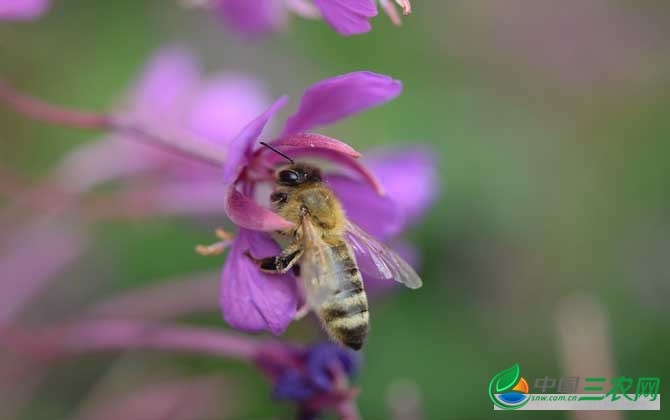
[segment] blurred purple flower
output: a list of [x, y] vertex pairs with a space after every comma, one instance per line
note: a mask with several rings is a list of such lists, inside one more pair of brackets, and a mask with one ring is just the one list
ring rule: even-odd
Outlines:
[[[346, 170], [348, 174], [326, 174], [325, 178], [340, 200], [350, 220], [381, 239], [393, 237], [426, 207], [437, 192], [432, 161], [426, 153], [421, 151], [409, 152], [399, 156], [386, 155], [383, 159], [394, 158], [393, 162], [383, 160], [375, 165], [380, 172], [393, 172], [394, 167], [400, 175], [388, 175], [381, 185], [373, 174], [356, 160], [361, 155], [343, 142], [324, 136], [305, 132], [321, 125], [330, 124], [395, 98], [401, 91], [402, 83], [386, 76], [368, 72], [354, 72], [322, 81], [306, 90], [297, 112], [287, 119], [281, 135], [271, 143], [294, 158], [307, 157], [319, 158]], [[224, 169], [224, 182], [227, 188], [225, 206], [227, 215], [240, 229], [239, 236], [234, 240], [223, 270], [221, 302], [224, 319], [233, 327], [250, 331], [268, 330], [275, 334], [281, 334], [294, 317], [299, 300], [291, 273], [279, 277], [262, 273], [244, 254], [247, 250], [256, 259], [278, 254], [279, 249], [266, 233], [291, 228], [292, 224], [259, 203], [265, 198], [258, 193], [260, 184], [272, 183], [274, 166], [283, 162], [281, 157], [264, 148], [257, 148], [256, 144], [266, 124], [286, 102], [287, 98], [282, 97], [241, 131], [231, 145]], [[371, 264], [360, 264], [361, 271], [368, 276], [377, 272]], [[406, 197], [420, 202], [413, 205], [399, 205]], [[381, 195], [385, 185], [394, 195]]]
[[254, 36], [268, 32], [277, 30], [282, 27], [286, 19], [286, 11], [283, 5], [283, 0], [258, 0], [254, 1], [244, 0], [218, 0], [214, 6], [217, 13], [221, 16], [225, 23], [229, 25], [235, 30], [246, 35]]
[[33, 20], [39, 18], [49, 8], [50, 2], [49, 0], [0, 0], [0, 20]]
[[[350, 387], [350, 380], [357, 372], [360, 362], [355, 353], [331, 343], [326, 343], [308, 347], [235, 335], [219, 329], [123, 319], [110, 319], [101, 321], [86, 320], [44, 327], [0, 329], [0, 346], [10, 354], [20, 354], [34, 362], [51, 363], [63, 358], [94, 352], [125, 351], [136, 349], [163, 351], [174, 353], [192, 353], [225, 358], [254, 364], [271, 382], [276, 399], [293, 401], [298, 404], [301, 418], [312, 418], [327, 409], [334, 409], [342, 419], [354, 420], [358, 418], [354, 400], [359, 391]], [[79, 418], [107, 418], [107, 411], [112, 410], [130, 415], [147, 414], [142, 418], [153, 418], [152, 413], [165, 410], [165, 405], [159, 401], [165, 398], [169, 400], [177, 397], [176, 393], [157, 391], [141, 399], [133, 397], [114, 401], [121, 406], [112, 407], [108, 404], [97, 404], [94, 398], [90, 407], [84, 407]], [[175, 387], [169, 386], [165, 391], [170, 389], [186, 391], [182, 384], [175, 382]], [[191, 396], [186, 407], [193, 411]], [[154, 403], [146, 405], [147, 400]]]
[[[314, 0], [310, 2], [306, 0], [212, 0], [215, 11], [235, 30], [249, 36], [255, 36], [280, 29], [285, 23], [288, 12], [312, 19], [321, 17], [330, 26], [341, 35], [348, 36], [369, 32], [372, 28], [369, 20], [377, 15], [377, 0]], [[378, 0], [394, 24], [400, 25], [400, 18], [393, 4], [393, 0]], [[410, 0], [395, 0], [401, 7], [405, 16], [411, 12]]]
[[402, 214], [403, 221], [407, 223], [417, 220], [424, 215], [433, 203], [439, 187], [439, 180], [437, 172], [437, 164], [433, 150], [426, 146], [420, 147], [414, 146], [401, 149], [378, 149], [369, 151], [363, 159], [364, 162], [370, 170], [380, 181], [387, 194], [391, 197], [396, 198], [395, 202]]
[[[216, 74], [203, 79], [196, 60], [188, 51], [175, 47], [160, 50], [146, 67], [132, 89], [122, 110], [124, 118], [132, 120], [149, 130], [174, 135], [179, 134], [200, 142], [205, 141], [213, 144], [225, 151], [237, 132], [270, 102], [262, 84], [253, 78], [235, 74]], [[61, 185], [80, 192], [88, 190], [104, 182], [135, 174], [161, 170], [161, 184], [188, 180], [218, 180], [221, 173], [216, 169], [178, 157], [173, 154], [128, 138], [128, 134], [114, 133], [101, 141], [80, 147], [64, 160], [58, 174]], [[206, 198], [194, 193], [186, 202]]]
[[357, 390], [349, 388], [349, 380], [357, 373], [359, 362], [358, 356], [351, 351], [331, 343], [323, 343], [307, 348], [295, 348], [284, 345], [277, 345], [267, 346], [256, 356], [256, 364], [270, 379], [274, 387], [273, 392], [275, 397], [280, 400], [294, 401], [298, 404], [300, 412], [299, 418], [313, 418], [326, 409], [333, 408], [339, 412], [347, 410], [349, 405], [357, 395]]

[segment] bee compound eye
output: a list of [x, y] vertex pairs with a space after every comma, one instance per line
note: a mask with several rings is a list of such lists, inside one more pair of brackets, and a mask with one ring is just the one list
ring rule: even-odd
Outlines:
[[292, 170], [284, 170], [279, 173], [279, 182], [289, 185], [295, 185], [299, 183], [300, 177], [298, 173]]

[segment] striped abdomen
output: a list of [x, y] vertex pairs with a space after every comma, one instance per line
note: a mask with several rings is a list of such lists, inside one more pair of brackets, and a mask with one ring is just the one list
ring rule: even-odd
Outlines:
[[343, 242], [330, 248], [338, 260], [338, 287], [331, 296], [326, 297], [321, 307], [320, 314], [325, 327], [331, 336], [342, 344], [355, 350], [361, 349], [369, 331], [369, 318], [367, 298], [364, 290], [362, 278], [351, 250], [347, 244]]

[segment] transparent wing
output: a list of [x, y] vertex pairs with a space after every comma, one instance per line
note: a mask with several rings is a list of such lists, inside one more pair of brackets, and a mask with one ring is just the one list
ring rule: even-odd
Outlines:
[[347, 220], [345, 227], [346, 233], [350, 244], [355, 252], [360, 256], [368, 260], [372, 264], [364, 264], [363, 260], [359, 260], [359, 268], [364, 271], [368, 266], [372, 266], [375, 272], [370, 274], [385, 279], [393, 279], [412, 289], [418, 288], [422, 286], [422, 280], [415, 271], [402, 257], [385, 245], [380, 242], [355, 224]]
[[334, 295], [337, 291], [345, 288], [346, 277], [342, 275], [341, 262], [337, 257], [330, 246], [323, 240], [320, 233], [311, 222], [309, 216], [304, 216], [302, 221], [303, 241], [303, 248], [304, 252], [300, 264], [300, 278], [309, 305], [315, 309], [320, 309], [323, 303]]

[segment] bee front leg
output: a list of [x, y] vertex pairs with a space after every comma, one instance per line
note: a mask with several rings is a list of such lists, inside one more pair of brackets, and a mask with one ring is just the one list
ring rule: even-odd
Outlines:
[[260, 270], [264, 272], [276, 274], [282, 274], [288, 272], [296, 263], [302, 255], [303, 252], [299, 245], [294, 244], [286, 248], [280, 255], [258, 259], [254, 258], [248, 251], [244, 254], [253, 261], [257, 266], [258, 264]]

